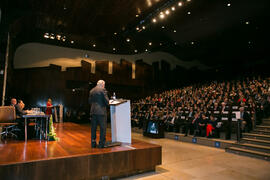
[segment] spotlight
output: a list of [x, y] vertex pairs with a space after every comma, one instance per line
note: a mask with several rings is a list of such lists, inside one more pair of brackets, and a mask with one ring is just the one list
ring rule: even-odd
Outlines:
[[166, 15], [169, 15], [170, 13], [169, 9], [168, 11], [167, 9], [165, 12]]
[[182, 6], [182, 2], [180, 2], [179, 1], [178, 6]]
[[146, 27], [144, 26], [142, 26], [142, 29], [146, 29]]
[[176, 30], [172, 31], [175, 33], [176, 33]]
[[152, 44], [152, 42], [147, 43], [149, 44], [150, 47]]
[[232, 5], [229, 3], [228, 2], [227, 7], [230, 7]]
[[190, 11], [186, 14], [190, 15], [192, 13]]
[[139, 17], [138, 13], [137, 15], [136, 13], [136, 17]]
[[156, 23], [156, 19], [155, 18], [151, 20], [153, 21], [151, 22]]
[[166, 28], [164, 27], [166, 26], [162, 26], [162, 29]]
[[134, 51], [136, 54], [138, 52], [136, 48]]
[[113, 51], [117, 50], [115, 49], [117, 48], [113, 48]]
[[117, 35], [117, 32], [114, 32], [114, 35]]
[[96, 44], [91, 45], [94, 47], [96, 47]]
[[146, 52], [149, 50], [145, 49], [145, 53]]
[[130, 42], [130, 39], [128, 38], [125, 40], [128, 42]]
[[170, 8], [172, 9], [170, 10], [175, 11], [175, 7], [174, 6]]
[[73, 40], [69, 42], [71, 42], [72, 45], [74, 42]]
[[187, 0], [187, 2], [190, 2], [192, 0]]
[[248, 21], [246, 21], [245, 24], [247, 25], [251, 22]]
[[136, 30], [139, 31], [141, 29], [138, 27], [136, 27]]

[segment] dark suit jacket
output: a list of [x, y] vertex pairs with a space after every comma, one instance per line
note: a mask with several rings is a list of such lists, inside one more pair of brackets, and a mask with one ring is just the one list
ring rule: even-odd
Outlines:
[[106, 91], [105, 88], [101, 88], [97, 86], [90, 91], [89, 96], [89, 104], [91, 105], [90, 114], [91, 115], [106, 115], [107, 113], [106, 107], [109, 106], [109, 99]]
[[24, 115], [27, 114], [17, 103], [15, 106], [16, 113], [16, 117], [19, 118], [21, 118], [23, 114]]

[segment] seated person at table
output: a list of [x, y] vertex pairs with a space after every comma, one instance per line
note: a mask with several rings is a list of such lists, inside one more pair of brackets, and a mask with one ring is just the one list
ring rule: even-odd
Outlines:
[[11, 101], [11, 105], [9, 106], [14, 106], [14, 108], [17, 104], [17, 100], [14, 98], [12, 98]]
[[17, 118], [22, 118], [22, 116], [27, 114], [32, 112], [28, 110], [23, 110], [25, 106], [25, 105], [22, 100], [18, 100], [18, 104], [15, 105], [16, 114]]
[[24, 133], [25, 135], [24, 129], [25, 131], [24, 124], [24, 118], [23, 120], [22, 116], [27, 114], [31, 112], [32, 111], [27, 110], [23, 110], [25, 106], [25, 105], [22, 100], [18, 100], [18, 102], [15, 106], [16, 114], [16, 121], [18, 124], [18, 129], [20, 129], [20, 130], [17, 135], [18, 135], [19, 140], [20, 139], [24, 139]]

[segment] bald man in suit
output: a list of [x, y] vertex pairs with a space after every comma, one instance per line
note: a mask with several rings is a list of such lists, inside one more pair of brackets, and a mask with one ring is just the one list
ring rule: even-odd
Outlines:
[[107, 115], [107, 106], [109, 106], [109, 100], [106, 89], [105, 88], [105, 81], [101, 80], [100, 79], [97, 83], [96, 87], [95, 87], [90, 91], [89, 96], [89, 103], [91, 106], [90, 112], [91, 122], [91, 140], [92, 148], [96, 148], [96, 132], [97, 126], [99, 123], [100, 129], [100, 135], [99, 148], [104, 148], [105, 143], [106, 139], [106, 135]]

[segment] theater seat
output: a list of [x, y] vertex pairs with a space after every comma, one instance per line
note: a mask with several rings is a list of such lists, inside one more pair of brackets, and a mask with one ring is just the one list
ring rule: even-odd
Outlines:
[[7, 137], [9, 135], [17, 137], [13, 132], [12, 134], [12, 129], [18, 124], [15, 122], [16, 118], [15, 108], [12, 106], [0, 106], [0, 127], [2, 127], [3, 131], [2, 133], [1, 131], [2, 138], [5, 137]]

